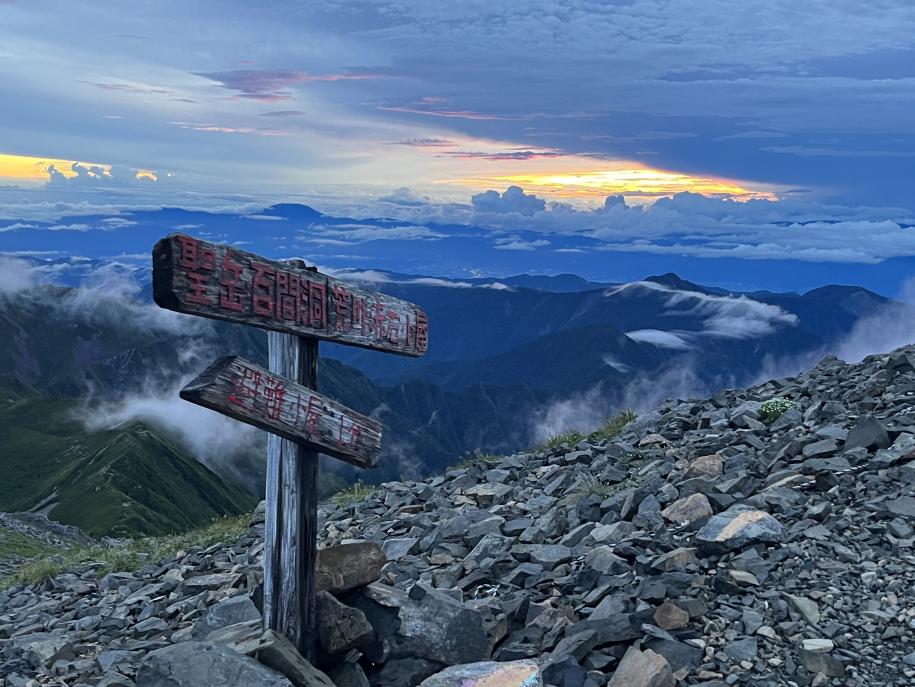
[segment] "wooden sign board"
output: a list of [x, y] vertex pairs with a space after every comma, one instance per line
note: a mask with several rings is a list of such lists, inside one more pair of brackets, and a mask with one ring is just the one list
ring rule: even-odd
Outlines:
[[317, 393], [318, 339], [409, 356], [421, 356], [428, 348], [427, 314], [413, 304], [379, 293], [358, 288], [307, 268], [302, 261], [278, 262], [225, 246], [174, 233], [157, 242], [153, 250], [153, 296], [157, 305], [174, 311], [268, 329], [269, 370], [236, 356], [219, 359], [180, 392], [182, 398], [270, 432], [267, 447], [266, 517], [264, 541], [264, 623], [287, 636], [309, 660], [315, 656], [314, 564], [317, 548], [317, 500], [318, 452], [364, 467], [373, 467], [379, 458], [382, 425]]
[[274, 261], [221, 244], [215, 244], [180, 234], [172, 234], [158, 242], [153, 249], [153, 297], [158, 306], [178, 312], [239, 323], [291, 334], [409, 356], [423, 356], [428, 346], [428, 321], [425, 313], [413, 304], [384, 294], [355, 287], [350, 284], [316, 272], [294, 267], [287, 263]]
[[362, 468], [373, 468], [378, 461], [381, 445], [382, 427], [379, 423], [288, 379], [276, 375], [254, 363], [237, 356], [219, 358], [179, 392], [181, 398], [267, 431]]

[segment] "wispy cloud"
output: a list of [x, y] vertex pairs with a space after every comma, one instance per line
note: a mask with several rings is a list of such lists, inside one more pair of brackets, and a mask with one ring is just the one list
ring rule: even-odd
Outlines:
[[372, 79], [387, 78], [389, 75], [367, 71], [347, 71], [336, 73], [312, 73], [296, 70], [235, 70], [216, 72], [198, 72], [197, 75], [218, 83], [223, 87], [236, 93], [235, 97], [266, 102], [279, 102], [292, 99], [292, 94], [284, 88], [294, 85], [325, 82], [360, 81]]

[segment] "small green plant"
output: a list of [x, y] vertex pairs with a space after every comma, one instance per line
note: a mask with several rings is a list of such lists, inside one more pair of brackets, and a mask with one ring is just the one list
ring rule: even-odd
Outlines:
[[352, 485], [335, 493], [330, 499], [333, 504], [339, 507], [345, 507], [363, 501], [378, 490], [378, 486], [357, 482]]
[[92, 567], [100, 575], [110, 572], [130, 572], [138, 569], [147, 563], [155, 563], [175, 558], [178, 553], [194, 547], [205, 549], [215, 544], [235, 542], [248, 528], [249, 515], [216, 518], [210, 525], [181, 534], [127, 540], [120, 546], [113, 548], [98, 545], [74, 547], [45, 554], [26, 563], [10, 575], [0, 580], [0, 589], [22, 584], [36, 584], [67, 571], [81, 572]]
[[503, 456], [492, 454], [485, 454], [479, 451], [474, 452], [474, 453], [458, 463], [453, 467], [458, 468], [468, 468], [473, 466], [482, 464], [486, 465], [500, 462], [503, 458]]
[[569, 429], [564, 432], [551, 437], [541, 444], [535, 447], [535, 451], [551, 450], [563, 444], [573, 446], [584, 439], [593, 443], [608, 440], [618, 435], [626, 425], [637, 417], [632, 410], [624, 410], [610, 417], [606, 422], [587, 434], [576, 428]]
[[607, 483], [602, 481], [598, 475], [587, 474], [580, 477], [573, 492], [578, 496], [582, 498], [590, 496], [596, 496], [603, 499], [608, 498], [619, 492], [632, 487], [638, 486], [639, 482], [637, 479], [629, 478], [617, 483]]
[[541, 444], [536, 447], [536, 450], [551, 450], [563, 444], [567, 444], [573, 446], [587, 437], [577, 428], [573, 428], [551, 437]]
[[795, 403], [782, 397], [766, 400], [759, 406], [758, 413], [759, 420], [766, 424], [770, 424], [779, 418], [787, 411], [796, 407]]
[[625, 410], [616, 414], [588, 435], [588, 439], [592, 442], [608, 440], [618, 435], [628, 423], [636, 419], [636, 413], [630, 410]]

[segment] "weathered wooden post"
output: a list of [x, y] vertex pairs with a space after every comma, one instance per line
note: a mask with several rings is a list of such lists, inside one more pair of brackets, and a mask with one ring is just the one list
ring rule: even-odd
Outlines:
[[280, 263], [224, 245], [210, 243], [181, 234], [173, 234], [158, 242], [153, 250], [153, 293], [156, 304], [179, 312], [268, 328], [269, 370], [238, 357], [219, 358], [179, 393], [184, 399], [268, 431], [264, 573], [264, 618], [266, 626], [283, 633], [311, 660], [314, 652], [314, 568], [317, 544], [317, 483], [319, 451], [364, 468], [375, 466], [381, 447], [381, 425], [317, 393], [318, 339], [411, 356], [423, 355], [428, 343], [427, 317], [417, 306], [381, 293], [360, 289], [305, 267], [303, 262]]

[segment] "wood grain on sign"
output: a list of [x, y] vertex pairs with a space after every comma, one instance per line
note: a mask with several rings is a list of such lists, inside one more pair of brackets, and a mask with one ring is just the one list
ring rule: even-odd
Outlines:
[[381, 293], [359, 288], [325, 275], [261, 257], [224, 245], [211, 243], [180, 234], [172, 234], [158, 242], [153, 250], [153, 293], [155, 302], [162, 307], [179, 312], [256, 326], [276, 331], [410, 356], [424, 355], [428, 344], [428, 321], [425, 313], [413, 304]]
[[[288, 637], [307, 660], [314, 661], [315, 642], [315, 561], [317, 550], [317, 481], [319, 460], [318, 453], [299, 443], [269, 433], [267, 452], [266, 510], [264, 558], [264, 625]], [[268, 336], [270, 371], [278, 376], [291, 379], [309, 390], [317, 391], [318, 341], [271, 331]]]
[[299, 442], [321, 452], [363, 468], [374, 467], [379, 457], [382, 428], [379, 423], [284, 377], [275, 374], [237, 355], [219, 359], [180, 391], [181, 398], [260, 428], [289, 440]]

